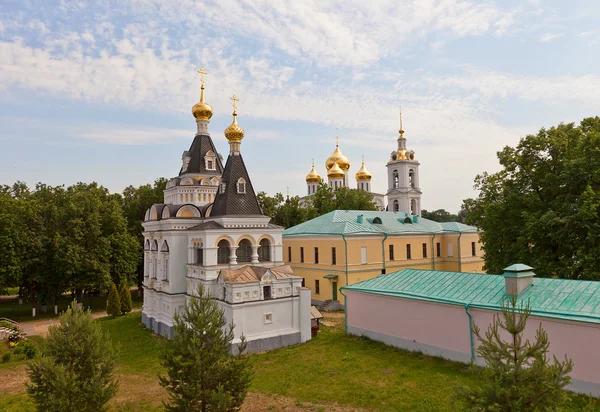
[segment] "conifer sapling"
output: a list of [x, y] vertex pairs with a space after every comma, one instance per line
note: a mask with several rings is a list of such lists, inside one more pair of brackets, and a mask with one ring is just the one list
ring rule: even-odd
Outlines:
[[107, 301], [107, 305], [106, 310], [108, 315], [115, 317], [119, 316], [121, 313], [121, 304], [120, 297], [115, 284], [112, 283], [110, 291], [108, 295]]
[[122, 281], [120, 287], [119, 294], [120, 298], [121, 312], [124, 315], [132, 311], [132, 303], [131, 294], [129, 288], [126, 283], [126, 282]]

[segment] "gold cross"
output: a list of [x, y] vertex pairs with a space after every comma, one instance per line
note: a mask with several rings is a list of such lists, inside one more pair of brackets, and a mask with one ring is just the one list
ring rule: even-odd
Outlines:
[[204, 77], [207, 73], [203, 67], [197, 70], [197, 72], [201, 74], [201, 83], [203, 87], [206, 79]]
[[404, 131], [403, 130], [403, 126], [402, 122], [403, 124], [402, 117], [402, 109], [400, 104], [399, 108], [400, 116], [400, 132], [402, 135]]
[[364, 166], [364, 155], [362, 155], [362, 163]]
[[235, 112], [237, 108], [237, 101], [239, 101], [239, 99], [235, 94], [229, 99], [233, 100], [233, 104], [234, 110]]
[[339, 145], [339, 138], [340, 137], [336, 136], [336, 147], [340, 146]]
[[314, 158], [312, 158], [312, 166], [314, 169]]

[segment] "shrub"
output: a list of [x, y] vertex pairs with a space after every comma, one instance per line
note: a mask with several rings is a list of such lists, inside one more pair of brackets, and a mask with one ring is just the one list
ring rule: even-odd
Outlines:
[[14, 325], [11, 323], [7, 321], [0, 321], [0, 328], [6, 328], [14, 331], [18, 331], [18, 328]]
[[24, 344], [16, 344], [18, 345], [14, 346], [13, 352], [15, 355], [19, 355], [23, 353]]
[[117, 390], [117, 383], [113, 375], [116, 359], [116, 353], [108, 336], [102, 332], [100, 324], [92, 320], [91, 311], [78, 309], [75, 300], [68, 309], [60, 317], [60, 324], [49, 326], [47, 339], [41, 350], [42, 355], [28, 365], [28, 374], [31, 382], [27, 385], [27, 391], [37, 405], [37, 410], [94, 412], [106, 410], [108, 401], [113, 397]]
[[125, 282], [122, 282], [119, 291], [121, 307], [121, 312], [123, 315], [128, 313], [131, 312], [132, 308], [132, 302], [130, 290], [128, 286]]
[[[169, 402], [164, 404], [167, 411], [237, 411], [245, 399], [250, 382], [251, 374], [248, 357], [241, 355], [248, 346], [244, 336], [241, 337], [241, 343], [234, 348], [232, 344], [234, 337], [234, 326], [232, 322], [229, 326], [220, 305], [206, 293], [204, 288], [201, 284], [198, 289], [198, 297], [187, 302], [183, 310], [175, 314], [175, 338], [165, 342], [165, 349], [162, 355], [162, 363], [166, 371], [166, 376], [159, 376], [160, 383], [169, 393]], [[231, 349], [237, 349], [238, 355], [231, 355]]]
[[10, 361], [11, 357], [11, 352], [7, 352], [2, 355], [2, 363], [6, 363]]
[[121, 304], [119, 294], [117, 290], [116, 286], [113, 282], [107, 299], [107, 309], [106, 307], [107, 314], [113, 317], [119, 316], [121, 313]]
[[38, 350], [37, 345], [33, 342], [29, 340], [27, 340], [17, 346], [21, 347], [22, 345], [22, 351], [27, 359], [33, 359], [36, 355]]

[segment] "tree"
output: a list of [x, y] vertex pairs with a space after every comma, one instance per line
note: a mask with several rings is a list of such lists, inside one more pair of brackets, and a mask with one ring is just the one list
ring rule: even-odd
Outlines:
[[116, 393], [118, 385], [113, 375], [116, 359], [116, 354], [109, 338], [101, 329], [100, 325], [92, 320], [91, 312], [77, 309], [76, 301], [60, 317], [59, 324], [48, 327], [48, 336], [42, 348], [42, 357], [28, 365], [28, 373], [31, 381], [26, 387], [40, 411], [101, 411], [107, 409], [107, 403]]
[[450, 213], [444, 209], [440, 209], [430, 212], [424, 209], [421, 212], [421, 216], [426, 219], [432, 220], [438, 222], [455, 222], [460, 221], [459, 216], [455, 214]]
[[[143, 243], [144, 239], [142, 233], [143, 229], [142, 224], [144, 220], [145, 212], [154, 204], [163, 203], [164, 199], [164, 192], [168, 180], [165, 178], [160, 178], [155, 180], [153, 185], [148, 184], [137, 187], [129, 186], [124, 189], [122, 196], [118, 196], [124, 216], [127, 222], [127, 227], [130, 235], [134, 236], [137, 241], [138, 246], [135, 250], [138, 287], [140, 291], [142, 290], [143, 278]], [[130, 244], [129, 248], [134, 248]]]
[[[228, 325], [223, 311], [216, 300], [212, 299], [201, 284], [197, 292], [197, 296], [189, 300], [182, 311], [175, 314], [174, 338], [166, 343], [161, 359], [166, 371], [166, 376], [160, 376], [160, 383], [169, 393], [169, 401], [164, 404], [167, 411], [229, 411], [238, 409], [245, 398], [250, 383], [251, 375], [247, 357], [243, 355], [247, 345], [244, 336], [236, 347], [231, 346], [234, 335], [234, 323]], [[234, 348], [237, 354], [230, 354]]]
[[121, 312], [124, 315], [132, 311], [132, 303], [131, 294], [128, 286], [125, 282], [121, 282], [119, 292]]
[[[572, 361], [566, 358], [561, 362], [554, 355], [552, 364], [547, 356], [550, 343], [547, 335], [540, 323], [533, 343], [523, 337], [531, 311], [528, 304], [517, 306], [517, 296], [513, 296], [502, 302], [502, 316], [495, 315], [484, 337], [477, 325], [473, 325], [473, 331], [481, 343], [476, 352], [487, 362], [481, 387], [473, 389], [467, 387], [459, 389], [458, 396], [471, 411], [514, 411], [525, 412], [530, 411], [553, 410], [568, 397], [562, 389], [571, 382], [568, 375], [573, 367]], [[508, 334], [508, 341], [502, 338]]]
[[122, 310], [121, 307], [121, 302], [120, 297], [115, 284], [113, 283], [111, 286], [110, 291], [107, 298], [107, 305], [106, 310], [108, 315], [112, 316], [113, 318], [120, 315]]
[[493, 174], [483, 173], [475, 178], [475, 188], [480, 191], [478, 198], [464, 200], [464, 206], [467, 212], [467, 223], [475, 225], [483, 231], [481, 237], [485, 254], [485, 269], [489, 272], [500, 272], [502, 268], [517, 261], [535, 267], [537, 276], [596, 280], [600, 279], [600, 214], [600, 127], [600, 117], [583, 119], [578, 127], [573, 124], [563, 124], [547, 129], [542, 128], [536, 135], [529, 135], [522, 139], [516, 147], [506, 147], [497, 155], [503, 170]]

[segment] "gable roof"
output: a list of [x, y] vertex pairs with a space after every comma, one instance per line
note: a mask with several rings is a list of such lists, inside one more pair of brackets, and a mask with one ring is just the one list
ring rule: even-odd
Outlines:
[[[186, 170], [181, 169], [179, 173], [180, 176], [185, 174], [192, 173], [223, 174], [223, 168], [220, 156], [219, 156], [212, 140], [209, 135], [196, 135], [189, 149], [190, 161]], [[209, 150], [216, 154], [216, 165], [215, 170], [206, 170], [204, 158]]]
[[[382, 234], [407, 234], [424, 233], [428, 234], [452, 232], [469, 233], [477, 233], [477, 228], [456, 222], [447, 222], [441, 223], [418, 217], [416, 222], [413, 221], [415, 216], [402, 212], [346, 210], [345, 210], [336, 210], [285, 230], [282, 236], [321, 235]], [[376, 216], [380, 218], [382, 223], [372, 223]], [[410, 219], [412, 223], [404, 223], [406, 217]], [[362, 223], [359, 222], [359, 215], [362, 215]]]
[[[502, 301], [506, 298], [504, 277], [500, 275], [409, 269], [408, 268], [341, 288], [350, 291], [354, 291], [450, 304], [496, 310], [500, 310]], [[533, 315], [554, 318], [594, 323], [600, 323], [600, 282], [542, 278], [534, 278], [533, 283], [519, 295], [518, 301], [525, 303], [529, 302]]]
[[[262, 215], [262, 213], [246, 168], [241, 153], [236, 153], [228, 156], [224, 171], [221, 180], [221, 185], [225, 184], [225, 189], [223, 194], [220, 187], [214, 201], [210, 216], [241, 215]], [[237, 182], [241, 177], [245, 182], [245, 193], [238, 193], [237, 188]]]
[[267, 271], [270, 271], [276, 279], [299, 278], [299, 276], [294, 275], [293, 271], [289, 265], [285, 265], [272, 268], [248, 265], [238, 269], [225, 269], [221, 270], [219, 276], [222, 276], [225, 283], [243, 283], [260, 282]]

